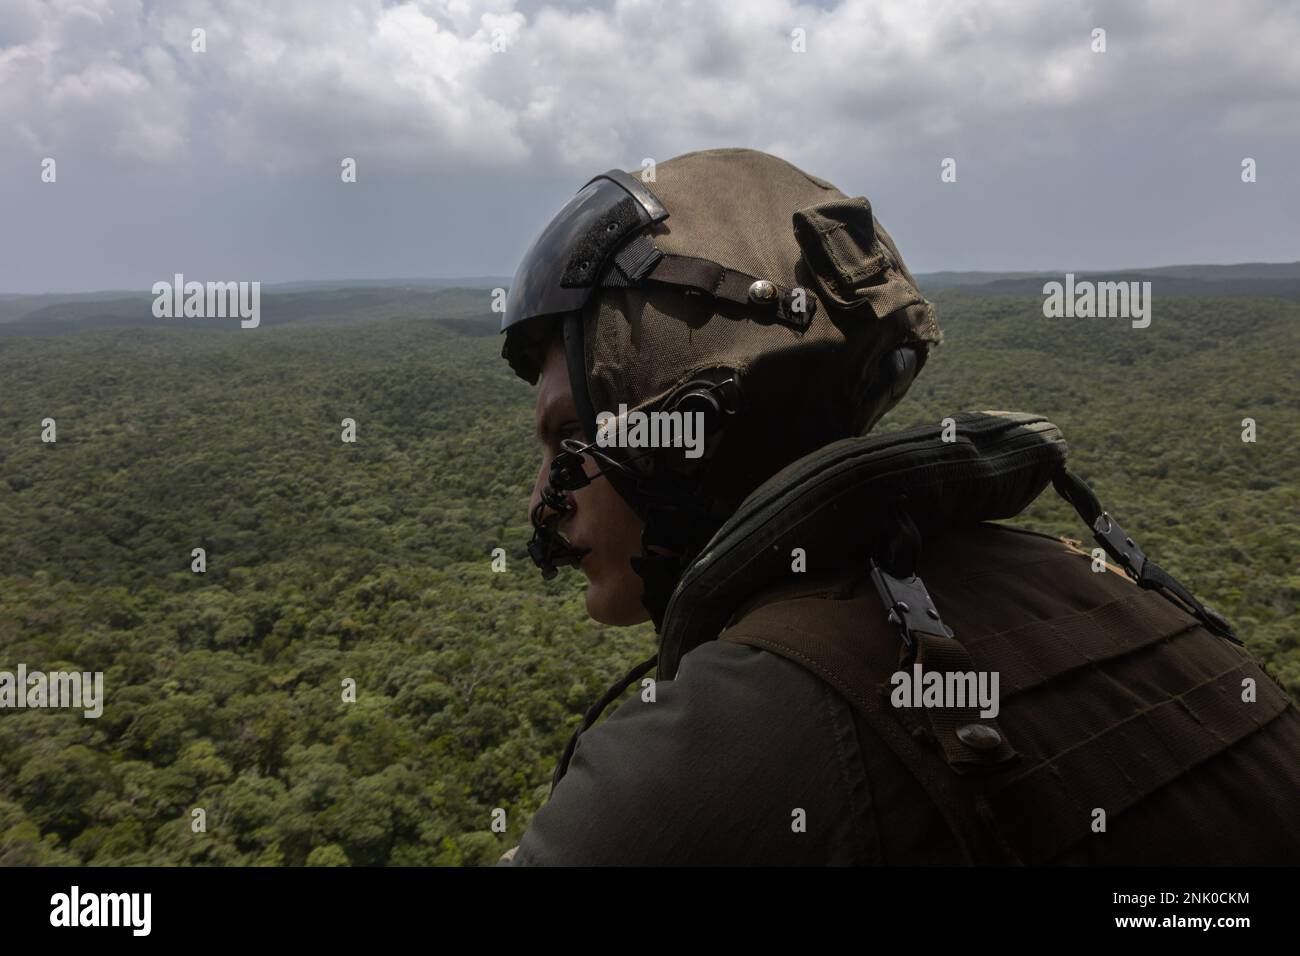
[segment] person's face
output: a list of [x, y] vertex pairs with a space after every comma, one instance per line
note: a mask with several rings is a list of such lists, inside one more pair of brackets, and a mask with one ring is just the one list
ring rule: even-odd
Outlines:
[[[576, 548], [590, 549], [578, 565], [588, 581], [586, 593], [586, 611], [594, 621], [613, 626], [637, 624], [650, 618], [640, 600], [644, 583], [629, 561], [641, 553], [642, 521], [604, 476], [579, 489], [565, 492], [575, 507], [552, 525]], [[537, 434], [543, 448], [543, 457], [531, 496], [529, 515], [540, 500], [541, 489], [548, 483], [551, 461], [561, 451], [560, 442], [567, 437], [590, 442], [580, 422], [570, 386], [565, 355], [560, 342], [554, 342], [548, 351], [542, 369], [536, 407]], [[588, 475], [594, 475], [600, 466], [591, 456], [584, 456], [584, 467]], [[549, 509], [543, 509], [544, 519], [554, 513]]]

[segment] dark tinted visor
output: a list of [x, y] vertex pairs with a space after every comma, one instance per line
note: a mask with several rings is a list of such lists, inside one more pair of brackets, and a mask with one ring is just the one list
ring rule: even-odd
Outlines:
[[619, 170], [612, 170], [590, 181], [563, 207], [525, 253], [509, 289], [501, 331], [539, 317], [580, 310], [597, 287], [609, 259], [622, 244], [648, 226], [668, 216], [662, 205], [637, 178]]

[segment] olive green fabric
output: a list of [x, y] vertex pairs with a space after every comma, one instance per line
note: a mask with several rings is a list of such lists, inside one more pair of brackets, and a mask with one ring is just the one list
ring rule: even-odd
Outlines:
[[601, 290], [584, 313], [584, 342], [589, 391], [595, 411], [642, 407], [663, 397], [699, 370], [724, 366], [739, 371], [748, 409], [727, 439], [727, 454], [710, 477], [713, 484], [750, 488], [781, 465], [831, 440], [857, 433], [897, 398], [872, 395], [882, 358], [905, 342], [927, 349], [941, 340], [934, 313], [865, 198], [851, 199], [828, 183], [774, 156], [749, 149], [717, 149], [690, 153], [656, 164], [653, 181], [645, 182], [669, 211], [669, 217], [646, 234], [664, 253], [704, 258], [787, 288], [802, 288], [815, 307], [807, 330], [763, 319], [763, 310], [723, 307], [716, 300], [667, 285]]
[[637, 694], [581, 736], [570, 769], [532, 819], [514, 857], [500, 865], [772, 866], [777, 865], [958, 865], [964, 860], [940, 813], [915, 780], [843, 697], [807, 669], [760, 649], [713, 640], [685, 656], [678, 679], [658, 682], [654, 701]]
[[[1096, 574], [1090, 554], [1058, 540], [992, 525], [982, 525], [928, 541], [918, 573], [976, 669], [1000, 673], [1000, 724], [1021, 759], [983, 775], [956, 774], [929, 733], [923, 714], [890, 706], [888, 677], [901, 667], [901, 643], [862, 564], [827, 575], [813, 595], [804, 581], [767, 591], [739, 610], [719, 638], [779, 653], [822, 677], [857, 708], [875, 732], [924, 787], [972, 863], [1085, 863], [1158, 865], [1300, 863], [1300, 711], [1245, 650], [1214, 636], [1187, 613], [1113, 570]], [[816, 563], [817, 546], [809, 544], [809, 565]]]

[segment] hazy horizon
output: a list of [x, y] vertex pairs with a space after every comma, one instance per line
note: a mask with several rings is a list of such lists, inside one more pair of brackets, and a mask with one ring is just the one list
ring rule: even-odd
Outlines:
[[[1154, 265], [1050, 269], [942, 269], [925, 272], [913, 270], [918, 281], [926, 276], [967, 275], [1003, 276], [1008, 275], [1064, 275], [1067, 271], [1079, 274], [1102, 274], [1139, 273], [1165, 269], [1224, 268], [1259, 266], [1300, 266], [1300, 259], [1271, 261], [1211, 262], [1176, 262]], [[270, 291], [290, 286], [329, 285], [346, 288], [368, 285], [424, 284], [474, 288], [492, 282], [511, 281], [508, 275], [472, 274], [457, 276], [394, 276], [299, 278], [262, 282], [263, 287]], [[43, 289], [31, 291], [0, 289], [0, 297], [126, 295], [150, 295], [150, 289], [120, 286], [82, 289]], [[207, 282], [207, 277], [187, 274], [187, 279]], [[172, 278], [164, 275], [163, 280]]]

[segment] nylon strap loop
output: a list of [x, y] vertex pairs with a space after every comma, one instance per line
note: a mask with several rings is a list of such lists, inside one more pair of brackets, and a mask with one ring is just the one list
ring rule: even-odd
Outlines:
[[[774, 320], [801, 330], [809, 326], [817, 308], [817, 298], [808, 290], [803, 290], [802, 308], [796, 308], [796, 290], [737, 270], [728, 269], [716, 262], [699, 257], [663, 253], [641, 237], [650, 248], [638, 244], [626, 257], [615, 257], [615, 267], [607, 272], [603, 284], [610, 287], [625, 287], [644, 281], [674, 286], [736, 306], [744, 307], [750, 314], [768, 312]], [[776, 294], [768, 300], [754, 299], [750, 289], [759, 281], [769, 281]]]
[[[997, 769], [1019, 760], [1020, 755], [1010, 744], [1006, 734], [994, 718], [981, 716], [978, 706], [971, 703], [968, 695], [965, 706], [925, 707], [921, 709], [922, 718], [950, 767], [960, 774]], [[915, 631], [916, 650], [915, 661], [920, 667], [922, 675], [936, 672], [947, 687], [946, 675], [969, 675], [969, 687], [978, 687], [978, 678], [968, 652], [956, 639]]]

